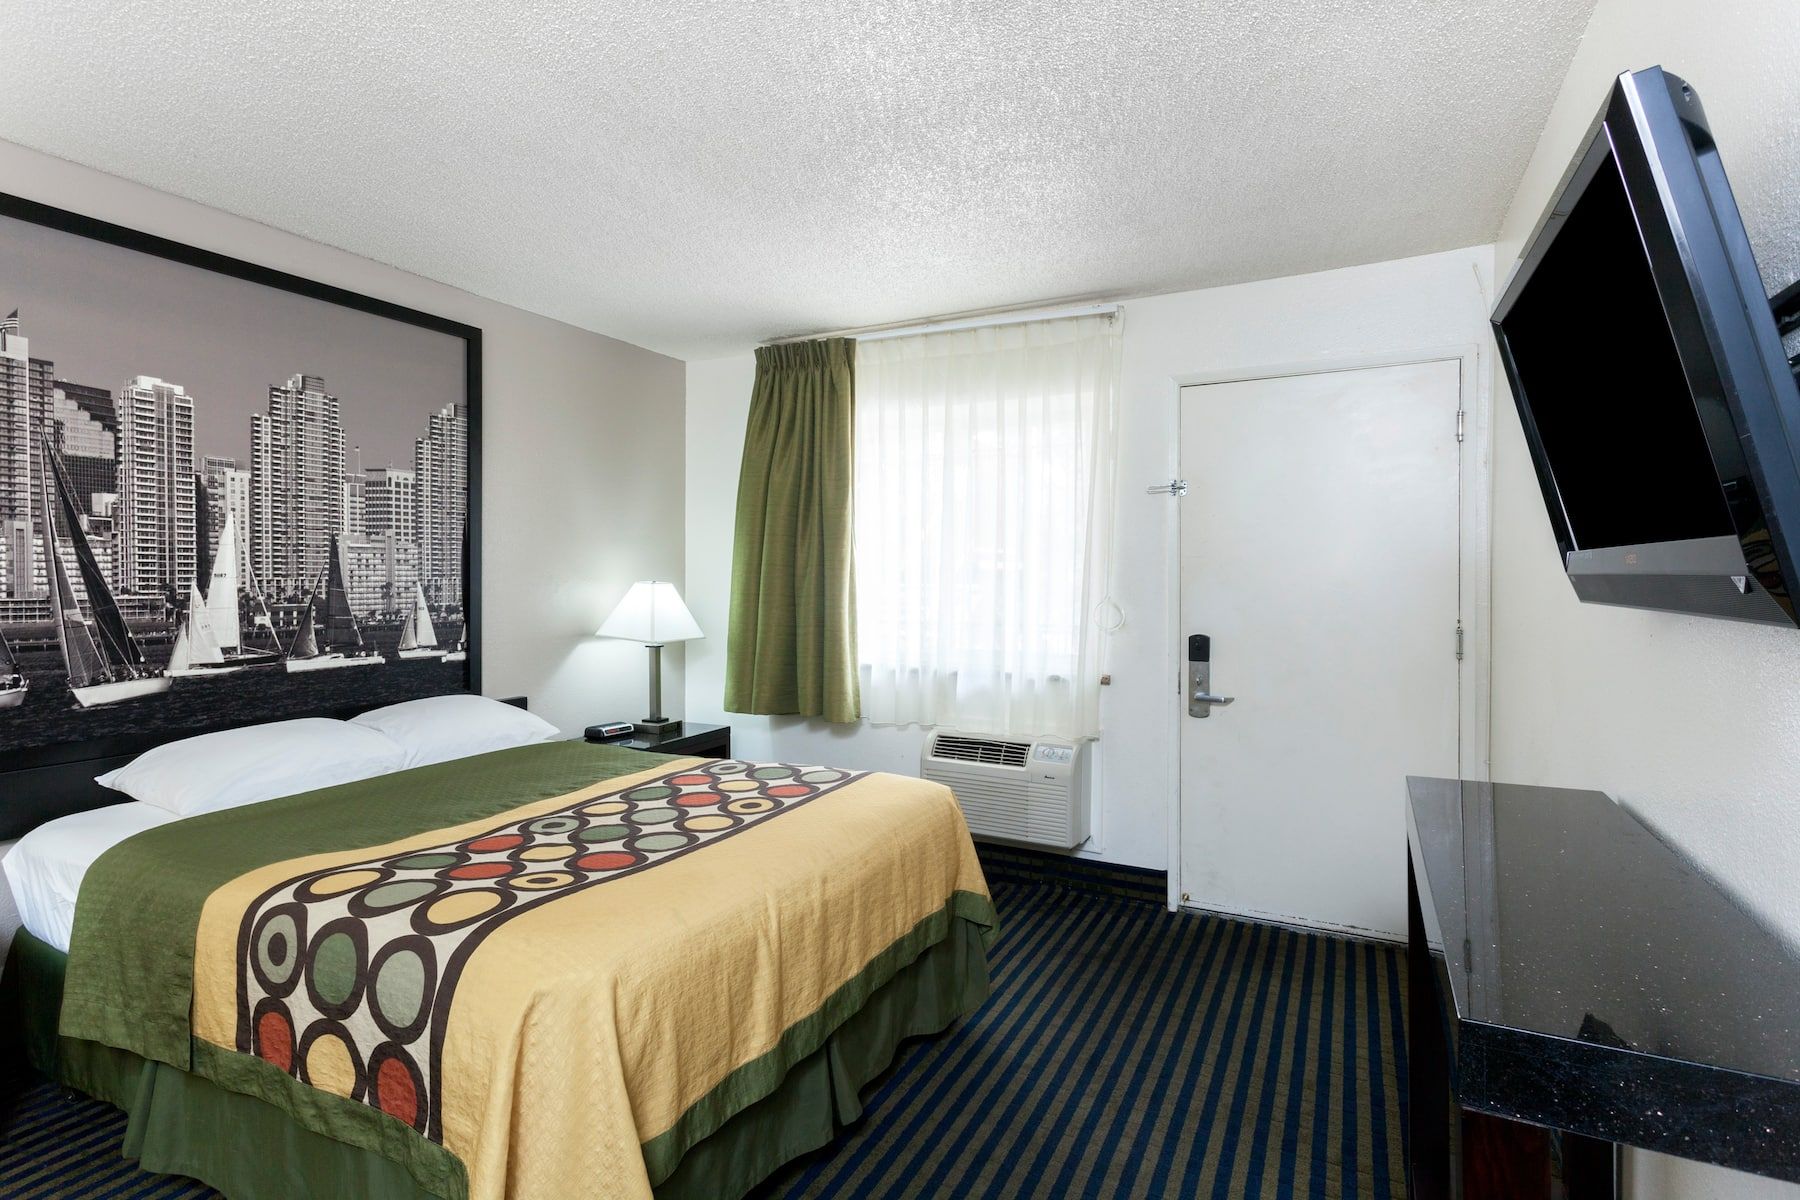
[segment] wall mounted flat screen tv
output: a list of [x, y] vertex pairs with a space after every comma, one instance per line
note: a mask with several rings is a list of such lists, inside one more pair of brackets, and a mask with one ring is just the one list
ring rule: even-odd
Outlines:
[[1797, 625], [1794, 595], [1800, 555], [1800, 397], [1766, 293], [1698, 97], [1682, 79], [1652, 68], [1620, 76], [1492, 316], [1495, 334], [1566, 570], [1583, 601], [1787, 625]]

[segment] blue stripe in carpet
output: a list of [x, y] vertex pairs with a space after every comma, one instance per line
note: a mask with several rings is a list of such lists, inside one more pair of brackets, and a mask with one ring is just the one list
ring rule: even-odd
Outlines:
[[[1084, 890], [1061, 878], [1025, 878], [998, 871], [993, 885], [1005, 929], [991, 956], [995, 993], [986, 1007], [944, 1036], [909, 1043], [867, 1098], [865, 1117], [825, 1149], [793, 1164], [754, 1193], [758, 1200], [1010, 1196], [1274, 1198], [1399, 1200], [1404, 1194], [1404, 969], [1400, 950], [1192, 914], [1171, 915], [1118, 889]], [[114, 1109], [40, 1084], [21, 1096], [0, 1134], [0, 1196], [11, 1198], [202, 1200], [216, 1194], [194, 1181], [149, 1175], [118, 1157], [126, 1119]]]

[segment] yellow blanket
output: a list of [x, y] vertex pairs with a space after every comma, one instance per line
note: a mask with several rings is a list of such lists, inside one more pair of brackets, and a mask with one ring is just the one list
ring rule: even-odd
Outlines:
[[278, 1069], [253, 1076], [253, 1087], [313, 1127], [335, 1128], [329, 1108], [352, 1103], [383, 1111], [418, 1138], [380, 1138], [383, 1151], [404, 1159], [413, 1140], [439, 1144], [465, 1166], [469, 1197], [643, 1197], [685, 1150], [766, 1091], [910, 958], [942, 937], [955, 915], [993, 919], [986, 885], [957, 805], [946, 788], [914, 779], [805, 767], [680, 760], [463, 823], [366, 847], [275, 862], [234, 878], [206, 897], [196, 932], [192, 1018], [196, 1065], [249, 1054]]

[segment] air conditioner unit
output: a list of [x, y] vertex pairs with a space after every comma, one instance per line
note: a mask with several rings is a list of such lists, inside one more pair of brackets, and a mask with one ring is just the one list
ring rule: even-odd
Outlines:
[[1089, 838], [1088, 763], [1084, 744], [1053, 738], [1014, 739], [941, 731], [929, 737], [921, 753], [921, 776], [952, 788], [972, 834], [1072, 849]]

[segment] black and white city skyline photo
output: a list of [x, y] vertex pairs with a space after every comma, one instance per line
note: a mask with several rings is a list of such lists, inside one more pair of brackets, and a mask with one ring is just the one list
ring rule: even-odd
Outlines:
[[204, 266], [142, 249], [126, 230], [92, 238], [60, 225], [0, 213], [0, 752], [265, 720], [466, 690], [470, 679], [465, 584], [470, 507], [471, 329], [352, 297], [343, 303]]

